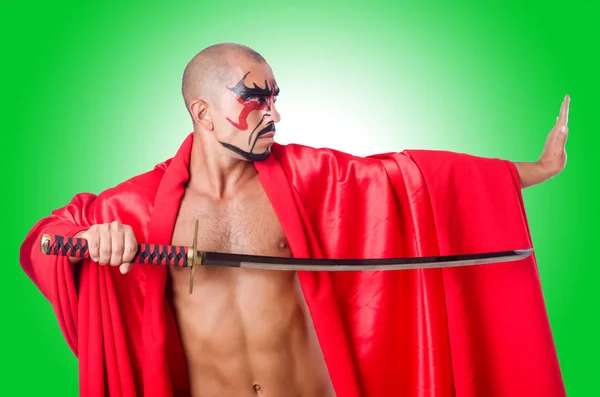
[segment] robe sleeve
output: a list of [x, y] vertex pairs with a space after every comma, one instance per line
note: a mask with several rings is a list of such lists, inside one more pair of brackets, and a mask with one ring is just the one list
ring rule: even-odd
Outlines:
[[76, 195], [67, 205], [54, 211], [50, 215], [39, 220], [30, 230], [21, 246], [20, 255], [20, 263], [24, 271], [45, 297], [52, 305], [60, 327], [71, 350], [78, 356], [77, 345], [77, 290], [74, 278], [74, 271], [67, 257], [46, 255], [41, 252], [40, 245], [42, 235], [47, 233], [72, 236], [83, 230], [88, 229], [93, 223], [93, 212], [96, 196], [89, 193], [82, 193]]
[[[534, 255], [523, 260], [496, 264], [410, 271], [328, 272], [302, 273], [302, 286], [337, 394], [369, 396], [395, 395], [410, 396], [532, 396], [563, 397], [565, 392]], [[270, 196], [285, 221], [285, 231], [295, 228], [291, 214], [296, 211], [307, 249], [295, 253], [320, 257], [383, 258], [466, 254], [532, 248], [532, 243], [516, 167], [509, 161], [444, 151], [411, 150], [379, 154], [362, 158], [332, 150], [291, 145], [273, 151], [286, 176], [274, 181]], [[292, 198], [282, 199], [286, 184], [290, 186]], [[302, 246], [297, 238], [289, 241], [292, 247]]]
[[[565, 390], [547, 312], [535, 255], [523, 260], [501, 264], [443, 269], [443, 281], [456, 392], [461, 395], [544, 396], [564, 396]], [[430, 200], [441, 255], [533, 248], [517, 170], [511, 161], [447, 152], [420, 151], [407, 152], [422, 173]]]

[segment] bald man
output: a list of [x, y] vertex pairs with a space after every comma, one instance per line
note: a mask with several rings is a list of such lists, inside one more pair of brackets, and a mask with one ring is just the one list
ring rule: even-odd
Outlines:
[[[253, 162], [266, 160], [274, 143], [275, 125], [280, 119], [275, 104], [279, 90], [272, 70], [262, 57], [250, 49], [242, 46], [223, 45], [209, 48], [195, 57], [186, 68], [183, 79], [183, 96], [193, 122], [195, 135], [190, 158], [190, 178], [185, 190], [175, 225], [172, 244], [192, 246], [193, 223], [198, 218], [202, 224], [198, 242], [200, 250], [271, 256], [292, 256], [286, 237], [259, 179]], [[173, 304], [189, 369], [191, 390], [193, 396], [247, 396], [251, 395], [325, 397], [334, 395], [300, 292], [297, 288], [295, 274], [288, 272], [213, 268], [205, 267], [195, 276], [194, 294], [188, 294], [189, 271], [171, 270]], [[117, 264], [129, 258], [116, 258], [110, 263]], [[132, 235], [129, 244], [136, 244]]]
[[[183, 75], [182, 94], [194, 128], [174, 158], [99, 195], [79, 194], [69, 204], [36, 223], [20, 251], [22, 267], [54, 306], [64, 336], [80, 361], [81, 396], [231, 396], [304, 397], [410, 395], [446, 396], [462, 390], [468, 395], [527, 395], [534, 390], [548, 396], [561, 396], [562, 384], [533, 261], [516, 273], [508, 266], [494, 274], [468, 273], [473, 282], [464, 284], [458, 273], [445, 273], [444, 285], [440, 273], [410, 272], [351, 274], [302, 273], [207, 267], [197, 269], [191, 295], [188, 291], [189, 270], [130, 264], [138, 243], [192, 245], [194, 221], [201, 221], [197, 244], [199, 250], [268, 256], [359, 257], [405, 256], [479, 251], [523, 248], [529, 241], [518, 189], [542, 182], [558, 174], [564, 167], [568, 97], [538, 161], [518, 163], [425, 151], [360, 158], [327, 149], [318, 150], [298, 145], [280, 146], [273, 142], [280, 116], [275, 105], [280, 88], [268, 63], [252, 49], [238, 44], [221, 44], [206, 48], [190, 61]], [[44, 232], [86, 238], [91, 260], [40, 255], [39, 240]], [[532, 331], [505, 330], [500, 336], [489, 330], [485, 341], [472, 337], [474, 326], [482, 332], [495, 322], [531, 323]], [[504, 296], [501, 304], [493, 294], [501, 277], [512, 277], [513, 288], [529, 295], [526, 302]], [[460, 311], [497, 316], [466, 323]], [[432, 221], [447, 210], [437, 197], [453, 200], [452, 214]], [[525, 376], [513, 358], [538, 370]], [[484, 358], [472, 353], [462, 359], [469, 346], [488, 352]], [[464, 225], [444, 227], [446, 219], [457, 219]], [[484, 208], [476, 212], [467, 192]], [[469, 291], [476, 300], [456, 299]]]

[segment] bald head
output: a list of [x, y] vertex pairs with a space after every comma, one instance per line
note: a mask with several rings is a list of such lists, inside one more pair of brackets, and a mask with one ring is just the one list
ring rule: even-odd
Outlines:
[[204, 49], [192, 58], [186, 67], [183, 75], [182, 84], [182, 93], [185, 103], [188, 108], [190, 103], [200, 97], [211, 98], [223, 90], [231, 81], [232, 76], [236, 61], [245, 60], [249, 60], [260, 63], [267, 62], [260, 54], [248, 47], [243, 45], [231, 43], [223, 43], [211, 46]]

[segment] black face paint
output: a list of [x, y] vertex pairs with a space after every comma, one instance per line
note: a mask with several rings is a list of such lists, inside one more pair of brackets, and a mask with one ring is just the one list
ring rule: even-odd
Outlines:
[[257, 153], [259, 154], [247, 152], [241, 149], [236, 146], [226, 143], [220, 142], [223, 146], [229, 149], [243, 157], [248, 160], [254, 162], [267, 160], [270, 155], [270, 148], [268, 148], [262, 153]]
[[266, 78], [265, 81], [265, 88], [258, 87], [255, 82], [253, 87], [247, 87], [245, 84], [245, 80], [247, 76], [250, 72], [247, 72], [243, 77], [234, 87], [226, 87], [231, 91], [239, 98], [244, 102], [248, 101], [248, 99], [255, 97], [268, 97], [272, 96], [274, 92], [273, 88], [275, 87], [275, 95], [278, 95], [279, 91], [272, 80], [270, 83]]
[[[257, 133], [253, 143], [248, 152], [238, 147], [224, 142], [220, 142], [223, 146], [231, 150], [240, 155], [246, 159], [250, 161], [264, 161], [269, 157], [270, 153], [270, 148], [267, 148], [265, 152], [258, 154], [252, 152], [259, 138], [263, 135], [271, 132], [275, 132], [275, 125], [271, 123]], [[248, 142], [249, 146], [252, 139], [252, 135], [261, 123], [259, 123], [250, 136]], [[269, 117], [269, 114], [264, 115]]]
[[[253, 130], [250, 134], [248, 138], [248, 144], [250, 145], [252, 138], [252, 137], [254, 133], [263, 122], [266, 116], [267, 117], [271, 115], [267, 113], [265, 114], [264, 114], [260, 121]], [[261, 130], [257, 136], [257, 139], [260, 135], [260, 133], [264, 130]], [[275, 132], [274, 125], [272, 131]]]
[[[279, 93], [279, 89], [274, 80], [265, 80], [265, 88], [258, 87], [254, 82], [254, 87], [249, 87], [244, 84], [247, 75], [251, 72], [247, 72], [243, 77], [234, 87], [227, 87], [228, 90], [232, 92], [236, 99], [243, 107], [238, 117], [238, 123], [227, 118], [228, 122], [238, 129], [243, 131], [248, 129], [247, 118], [252, 111], [259, 110], [271, 110], [271, 101], [275, 102], [275, 98]], [[229, 143], [219, 142], [225, 147], [233, 151], [248, 160], [253, 161], [262, 161], [267, 159], [271, 153], [269, 148], [264, 153], [258, 154], [252, 153], [257, 141], [261, 136], [270, 132], [275, 132], [275, 125], [271, 123], [259, 131], [256, 135], [249, 151], [244, 150]], [[261, 126], [265, 119], [270, 114], [264, 114], [260, 121], [251, 132], [248, 138], [248, 145], [250, 145], [255, 131]]]
[[[252, 111], [259, 110], [271, 110], [270, 103], [271, 100], [275, 101], [275, 97], [279, 94], [279, 89], [274, 81], [265, 80], [265, 88], [261, 88], [254, 84], [254, 87], [247, 87], [244, 82], [249, 72], [233, 87], [227, 87], [228, 90], [231, 91], [238, 102], [243, 105], [243, 107], [238, 117], [238, 121], [236, 122], [228, 118], [227, 117], [228, 122], [238, 129], [244, 131], [248, 129], [247, 118]], [[257, 97], [258, 101], [250, 100]]]

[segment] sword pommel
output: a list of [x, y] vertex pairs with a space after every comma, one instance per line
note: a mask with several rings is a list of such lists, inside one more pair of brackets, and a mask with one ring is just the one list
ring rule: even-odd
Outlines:
[[42, 253], [47, 255], [48, 254], [50, 253], [51, 244], [50, 243], [50, 236], [49, 234], [45, 234], [42, 236], [40, 248]]

